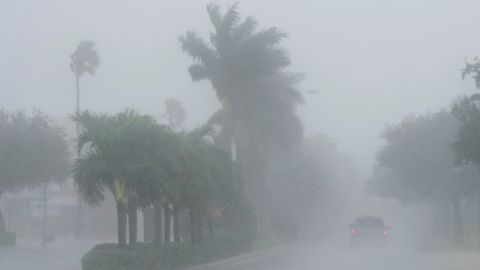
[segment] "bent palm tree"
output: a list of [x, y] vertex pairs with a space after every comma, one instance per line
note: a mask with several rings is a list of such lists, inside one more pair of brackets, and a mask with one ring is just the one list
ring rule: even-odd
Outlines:
[[71, 71], [75, 74], [76, 78], [76, 83], [77, 105], [76, 112], [78, 115], [80, 108], [80, 92], [79, 81], [83, 74], [87, 73], [93, 76], [97, 67], [98, 67], [100, 63], [100, 59], [97, 52], [95, 48], [95, 43], [91, 41], [81, 41], [72, 55], [71, 53], [71, 60], [70, 67]]
[[275, 150], [287, 148], [302, 139], [302, 125], [296, 114], [296, 106], [304, 101], [297, 87], [303, 76], [288, 72], [285, 70], [291, 63], [286, 50], [278, 45], [286, 37], [286, 33], [274, 27], [258, 31], [258, 22], [249, 16], [241, 23], [236, 3], [225, 14], [221, 14], [219, 6], [211, 3], [207, 8], [208, 13], [215, 30], [210, 36], [210, 43], [205, 42], [192, 30], [179, 38], [183, 50], [193, 58], [194, 62], [188, 69], [193, 81], [209, 80], [216, 92], [218, 98], [222, 105], [220, 111], [213, 115], [209, 123], [221, 124], [222, 130], [216, 141], [229, 151], [232, 144], [238, 148], [238, 158], [245, 171], [247, 192], [252, 203], [259, 204], [265, 203], [264, 198], [268, 197], [268, 186], [266, 180], [268, 154]]
[[[99, 66], [100, 62], [97, 51], [94, 49], [95, 43], [91, 41], [81, 41], [77, 47], [74, 53], [70, 55], [71, 59], [70, 66], [71, 71], [75, 74], [76, 84], [76, 114], [78, 115], [80, 112], [80, 78], [85, 72], [93, 76], [97, 67]], [[77, 217], [76, 232], [77, 237], [81, 237], [82, 219], [82, 203], [80, 199], [78, 201]], [[78, 140], [79, 134], [79, 125], [77, 121], [76, 130], [76, 135]]]

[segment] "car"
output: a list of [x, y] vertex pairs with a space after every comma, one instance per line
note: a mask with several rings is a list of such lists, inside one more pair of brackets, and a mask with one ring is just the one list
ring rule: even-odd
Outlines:
[[350, 232], [350, 247], [352, 248], [360, 244], [376, 245], [385, 246], [387, 238], [389, 234], [390, 230], [390, 226], [386, 226], [382, 218], [374, 216], [359, 216], [354, 220], [353, 224], [349, 224]]

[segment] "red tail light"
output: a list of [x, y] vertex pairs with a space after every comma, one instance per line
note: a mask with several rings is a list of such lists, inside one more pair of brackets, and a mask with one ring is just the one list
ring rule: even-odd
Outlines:
[[388, 234], [388, 230], [386, 229], [384, 229], [383, 234], [385, 236], [389, 235]]
[[356, 235], [356, 230], [355, 229], [351, 229], [351, 233], [352, 235]]

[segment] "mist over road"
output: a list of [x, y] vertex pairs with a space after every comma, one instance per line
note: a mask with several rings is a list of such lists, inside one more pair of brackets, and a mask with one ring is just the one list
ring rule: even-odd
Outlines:
[[214, 264], [205, 266], [200, 268], [192, 268], [192, 270], [202, 270], [206, 269], [217, 270], [241, 270], [245, 269], [254, 270], [347, 270], [449, 270], [469, 270], [480, 269], [480, 257], [476, 254], [472, 252], [450, 251], [441, 251], [433, 252], [419, 251], [406, 248], [394, 247], [388, 247], [384, 249], [370, 248], [366, 248], [355, 250], [350, 250], [347, 246], [331, 245], [297, 244], [284, 249], [280, 249], [274, 252], [265, 254], [261, 256], [237, 260], [233, 259], [219, 265]]
[[[220, 262], [191, 268], [193, 270], [247, 270], [363, 270], [473, 270], [480, 269], [480, 256], [474, 252], [464, 251], [440, 251], [430, 252], [392, 246], [381, 249], [365, 247], [350, 251], [348, 245], [341, 243], [327, 245], [311, 244], [293, 244], [289, 246], [261, 252], [257, 255], [246, 255]], [[11, 249], [0, 249], [0, 270], [29, 270], [33, 268], [37, 270], [80, 270], [80, 258], [94, 243], [90, 241], [68, 242], [51, 243], [47, 248], [32, 245], [28, 247], [22, 246]]]

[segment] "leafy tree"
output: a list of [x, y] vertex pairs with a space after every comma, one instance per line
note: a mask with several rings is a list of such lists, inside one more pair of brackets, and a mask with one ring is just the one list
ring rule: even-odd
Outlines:
[[171, 129], [175, 131], [180, 131], [185, 123], [186, 117], [186, 110], [181, 102], [173, 98], [169, 98], [165, 100], [166, 112], [165, 116], [168, 118], [168, 124]]
[[168, 198], [174, 207], [174, 211], [180, 211], [187, 210], [189, 215], [190, 225], [190, 239], [195, 242], [202, 241], [202, 230], [204, 222], [204, 217], [208, 217], [210, 232], [213, 233], [213, 225], [210, 219], [210, 211], [215, 208], [226, 208], [233, 200], [240, 201], [243, 194], [233, 170], [233, 163], [229, 158], [228, 154], [213, 144], [206, 137], [208, 133], [208, 127], [201, 127], [188, 132], [177, 133], [176, 136], [179, 143], [179, 147], [176, 152], [174, 170], [172, 174], [172, 181], [169, 187], [173, 195]]
[[[288, 148], [302, 138], [302, 125], [295, 112], [297, 105], [303, 102], [301, 93], [296, 88], [301, 79], [301, 75], [286, 71], [291, 62], [286, 50], [278, 44], [287, 37], [286, 33], [274, 27], [264, 30], [258, 30], [258, 22], [250, 16], [241, 22], [236, 3], [222, 15], [219, 5], [211, 4], [206, 7], [215, 32], [210, 33], [210, 43], [206, 42], [191, 30], [179, 38], [183, 50], [193, 58], [194, 62], [188, 70], [194, 81], [209, 80], [215, 90], [222, 108], [211, 117], [210, 124], [219, 124], [222, 128], [216, 142], [229, 151], [234, 145], [238, 151], [238, 159], [242, 165], [246, 182], [247, 193], [257, 209], [264, 208], [271, 191], [266, 183], [266, 179], [269, 156], [274, 150]], [[259, 218], [265, 218], [267, 210], [257, 214]]]
[[[452, 111], [455, 116], [461, 123], [457, 136], [457, 139], [454, 145], [455, 152], [458, 162], [470, 162], [476, 165], [476, 169], [480, 168], [480, 110], [478, 106], [478, 102], [480, 98], [480, 94], [475, 94], [469, 97], [464, 97], [457, 100], [454, 105]], [[469, 189], [473, 193], [472, 195], [477, 197], [478, 208], [480, 212], [480, 184], [479, 177], [475, 177]], [[480, 232], [480, 216], [479, 215], [478, 226], [478, 232]], [[480, 243], [480, 233], [478, 235], [478, 243]]]
[[[29, 187], [36, 187], [51, 181], [60, 181], [65, 180], [68, 175], [69, 169], [69, 158], [68, 147], [64, 131], [60, 127], [53, 125], [45, 115], [35, 110], [33, 114], [29, 115], [21, 111], [15, 112], [0, 111], [0, 169], [2, 173], [0, 177], [0, 196], [5, 193], [15, 193]], [[5, 225], [3, 216], [0, 210], [0, 234], [5, 233]]]
[[[370, 184], [370, 189], [398, 198], [405, 202], [430, 202], [434, 209], [440, 209], [447, 222], [435, 220], [436, 229], [449, 223], [450, 211], [450, 206], [453, 206], [455, 241], [460, 244], [464, 241], [460, 204], [468, 192], [470, 179], [461, 173], [455, 159], [455, 154], [452, 147], [455, 141], [459, 123], [448, 111], [441, 111], [437, 113], [420, 116], [409, 116], [397, 125], [388, 125], [382, 135], [386, 143], [377, 156], [379, 166], [376, 170]], [[448, 228], [443, 228], [443, 235], [448, 235]]]

